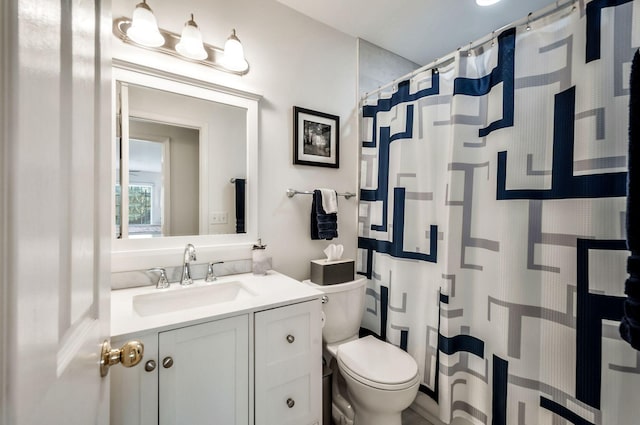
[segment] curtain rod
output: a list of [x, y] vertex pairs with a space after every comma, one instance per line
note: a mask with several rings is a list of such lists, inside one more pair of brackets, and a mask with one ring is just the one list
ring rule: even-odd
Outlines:
[[[469, 50], [479, 46], [495, 38], [500, 33], [509, 28], [521, 26], [525, 24], [529, 25], [569, 6], [575, 8], [575, 4], [579, 2], [582, 4], [583, 0], [568, 0], [564, 2], [558, 1], [536, 12], [531, 12], [525, 17], [503, 26], [467, 45]], [[438, 68], [440, 66], [447, 65], [455, 59], [454, 54], [462, 49], [462, 45], [456, 51], [449, 54], [442, 58], [438, 58], [433, 61], [410, 72], [370, 92], [365, 93], [360, 100], [361, 104], [374, 95], [379, 94], [384, 90], [402, 81], [412, 78], [419, 73]]]

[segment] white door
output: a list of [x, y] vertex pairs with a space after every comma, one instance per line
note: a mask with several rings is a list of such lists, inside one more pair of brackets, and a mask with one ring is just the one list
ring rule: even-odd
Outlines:
[[55, 424], [82, 425], [108, 423], [108, 378], [100, 378], [99, 366], [99, 345], [109, 335], [110, 181], [110, 70], [108, 46], [111, 28], [110, 5], [106, 0], [3, 0], [0, 6], [2, 110], [0, 158], [0, 235], [2, 243], [0, 250], [0, 397], [0, 419], [7, 425]]

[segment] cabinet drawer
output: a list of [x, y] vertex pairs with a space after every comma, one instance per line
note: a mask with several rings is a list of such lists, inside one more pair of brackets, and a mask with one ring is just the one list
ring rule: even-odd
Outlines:
[[264, 403], [266, 408], [264, 412], [268, 424], [304, 424], [302, 417], [306, 418], [313, 409], [311, 398], [313, 392], [311, 378], [312, 377], [308, 374], [293, 380], [272, 386], [264, 395]]
[[310, 331], [312, 318], [309, 310], [305, 310], [285, 308], [283, 312], [277, 309], [256, 314], [256, 319], [260, 324], [259, 332], [264, 339], [264, 343], [269, 348], [266, 353], [266, 361], [267, 365], [271, 365], [282, 362], [290, 362], [310, 355], [310, 351], [312, 347], [310, 341], [311, 336]]

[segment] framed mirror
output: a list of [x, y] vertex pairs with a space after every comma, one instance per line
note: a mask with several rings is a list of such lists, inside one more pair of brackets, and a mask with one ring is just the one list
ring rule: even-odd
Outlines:
[[137, 252], [146, 255], [151, 251], [180, 251], [188, 242], [203, 248], [221, 246], [251, 244], [258, 238], [257, 220], [258, 208], [257, 183], [258, 103], [261, 96], [131, 64], [116, 62], [113, 69], [113, 102], [112, 195], [112, 231], [114, 255], [129, 256]]

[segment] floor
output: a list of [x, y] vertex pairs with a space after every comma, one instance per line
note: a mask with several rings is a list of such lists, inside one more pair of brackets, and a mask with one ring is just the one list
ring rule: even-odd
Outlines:
[[[423, 418], [412, 410], [407, 408], [402, 414], [402, 425], [433, 425], [432, 423]], [[333, 420], [330, 420], [331, 425], [335, 425], [334, 424]]]
[[407, 408], [402, 414], [402, 425], [432, 425], [430, 422], [423, 418], [412, 410]]

